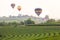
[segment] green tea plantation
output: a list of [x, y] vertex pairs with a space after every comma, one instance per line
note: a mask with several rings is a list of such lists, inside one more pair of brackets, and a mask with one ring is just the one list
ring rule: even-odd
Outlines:
[[11, 26], [0, 26], [0, 40], [60, 40], [60, 26], [19, 26], [15, 27]]

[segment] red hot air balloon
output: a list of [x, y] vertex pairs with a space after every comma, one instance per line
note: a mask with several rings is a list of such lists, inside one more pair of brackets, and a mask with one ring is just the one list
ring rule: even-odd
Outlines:
[[19, 12], [21, 10], [21, 6], [19, 6], [17, 8]]
[[41, 8], [37, 8], [36, 7], [35, 12], [38, 16], [41, 14], [42, 10]]
[[11, 7], [14, 8], [15, 6], [14, 2], [13, 4], [12, 2]]

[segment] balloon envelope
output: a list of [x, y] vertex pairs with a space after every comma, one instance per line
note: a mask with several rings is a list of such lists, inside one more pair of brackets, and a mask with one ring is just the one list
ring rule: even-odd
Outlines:
[[11, 7], [14, 8], [15, 6], [14, 2], [13, 4], [12, 2]]
[[42, 10], [41, 8], [37, 8], [36, 7], [35, 12], [38, 16], [41, 14]]
[[19, 12], [21, 10], [21, 6], [19, 6], [17, 8]]

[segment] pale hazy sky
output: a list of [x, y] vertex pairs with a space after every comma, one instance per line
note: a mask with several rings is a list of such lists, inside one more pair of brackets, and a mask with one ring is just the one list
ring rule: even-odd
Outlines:
[[[37, 16], [34, 11], [35, 8], [42, 8], [43, 11], [42, 12], [40, 16], [38, 17], [44, 17], [45, 15], [49, 15], [50, 18], [60, 19], [60, 0], [0, 0], [0, 16], [6, 16], [13, 15], [17, 16], [18, 14], [27, 15], [31, 15], [29, 16], [33, 15], [31, 16]], [[12, 9], [10, 5], [12, 4], [10, 3], [15, 3], [16, 5], [14, 9]], [[19, 4], [22, 8], [20, 12], [17, 10], [17, 7]]]

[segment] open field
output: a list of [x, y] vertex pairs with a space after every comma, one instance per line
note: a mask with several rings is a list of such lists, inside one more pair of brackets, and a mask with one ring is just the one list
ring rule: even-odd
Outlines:
[[0, 40], [60, 40], [60, 26], [19, 26], [15, 27], [11, 26], [0, 26]]

